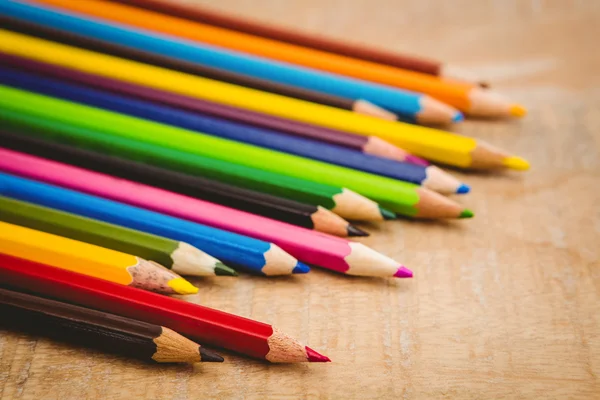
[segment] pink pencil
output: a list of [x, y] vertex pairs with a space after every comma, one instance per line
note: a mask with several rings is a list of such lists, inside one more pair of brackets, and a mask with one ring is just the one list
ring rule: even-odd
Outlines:
[[339, 272], [352, 275], [408, 278], [413, 276], [411, 271], [390, 258], [379, 253], [362, 244], [270, 219], [153, 187], [37, 157], [0, 147], [0, 170], [24, 177], [72, 189], [159, 212], [274, 243], [299, 260]]

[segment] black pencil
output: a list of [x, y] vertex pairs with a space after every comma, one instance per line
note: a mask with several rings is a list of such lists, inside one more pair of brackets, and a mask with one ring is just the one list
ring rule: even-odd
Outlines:
[[204, 348], [170, 329], [152, 324], [99, 311], [2, 288], [0, 288], [0, 324], [9, 329], [15, 329], [86, 347], [90, 347], [134, 358], [162, 363], [197, 362], [222, 362], [223, 358], [217, 354]]
[[18, 134], [0, 128], [0, 146], [107, 174], [176, 192], [289, 223], [338, 236], [367, 236], [367, 233], [355, 227], [336, 214], [320, 206], [310, 205], [278, 197], [272, 195], [241, 188], [200, 177], [172, 171], [150, 165], [44, 140], [24, 134]]
[[397, 120], [396, 115], [368, 101], [360, 99], [350, 99], [302, 88], [253, 77], [166, 56], [132, 48], [113, 43], [68, 32], [29, 22], [0, 15], [0, 24], [3, 28], [40, 38], [136, 61], [194, 75], [273, 93], [308, 101], [389, 120]]

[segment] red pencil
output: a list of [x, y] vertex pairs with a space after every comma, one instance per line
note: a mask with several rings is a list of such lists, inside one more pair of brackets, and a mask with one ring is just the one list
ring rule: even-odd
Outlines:
[[350, 242], [345, 239], [288, 224], [283, 222], [233, 209], [169, 191], [57, 162], [0, 147], [0, 170], [27, 178], [36, 180], [147, 209], [274, 243], [299, 260], [342, 273], [352, 275], [409, 278], [413, 276], [412, 271], [390, 258], [360, 243]]
[[329, 358], [303, 345], [270, 325], [255, 321], [191, 303], [91, 277], [6, 255], [0, 253], [0, 284], [34, 292], [41, 295], [167, 327], [199, 342], [228, 349], [252, 357], [276, 363], [307, 362], [330, 362]]

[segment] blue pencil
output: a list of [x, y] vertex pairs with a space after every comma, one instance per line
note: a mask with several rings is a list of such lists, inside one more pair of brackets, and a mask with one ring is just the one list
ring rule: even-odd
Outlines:
[[338, 165], [421, 185], [444, 194], [469, 193], [469, 187], [433, 165], [425, 167], [369, 155], [339, 146], [297, 137], [274, 131], [204, 115], [197, 114], [150, 102], [126, 97], [55, 79], [18, 71], [10, 68], [0, 67], [0, 83], [60, 98], [110, 110], [225, 138]]
[[294, 265], [284, 262], [285, 265], [275, 265], [282, 254], [286, 260], [292, 258], [276, 245], [248, 237], [154, 212], [47, 184], [0, 172], [0, 195], [103, 221], [180, 241], [185, 241], [220, 259], [231, 266], [251, 273], [265, 275], [264, 271], [282, 271], [287, 269], [287, 273], [305, 273], [310, 271], [307, 266], [299, 262]]
[[463, 120], [461, 113], [425, 95], [365, 81], [310, 69], [181, 39], [132, 28], [41, 6], [11, 1], [0, 1], [0, 13], [15, 18], [32, 22], [64, 31], [69, 31], [85, 36], [116, 43], [128, 47], [146, 51], [268, 80], [351, 99], [364, 99], [396, 113], [408, 121], [432, 124], [455, 122]]

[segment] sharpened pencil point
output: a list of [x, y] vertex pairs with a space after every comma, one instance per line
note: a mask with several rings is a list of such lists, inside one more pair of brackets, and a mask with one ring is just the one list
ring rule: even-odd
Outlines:
[[310, 272], [310, 268], [306, 265], [298, 261], [295, 267], [292, 272], [294, 274], [304, 274]]
[[238, 274], [236, 271], [222, 263], [218, 262], [220, 263], [215, 264], [214, 271], [215, 271], [215, 275], [220, 276], [238, 276]]
[[461, 184], [457, 190], [456, 193], [459, 194], [466, 194], [470, 192], [470, 188], [469, 186], [465, 184]]
[[347, 229], [347, 232], [348, 236], [353, 237], [366, 237], [370, 235], [369, 233], [358, 228], [352, 225], [348, 225], [346, 229]]
[[464, 121], [464, 115], [460, 112], [458, 112], [453, 116], [452, 121], [454, 123], [458, 123]]
[[524, 117], [527, 113], [527, 109], [523, 106], [516, 104], [511, 105], [511, 106], [509, 111], [511, 116], [516, 117]]
[[529, 169], [530, 167], [529, 163], [526, 160], [516, 156], [511, 156], [513, 157], [508, 157], [503, 160], [503, 164], [508, 168], [516, 170], [524, 171]]
[[394, 275], [394, 277], [401, 278], [412, 278], [413, 276], [413, 272], [409, 269], [403, 266], [400, 266]]
[[309, 362], [331, 362], [331, 360], [327, 357], [313, 350], [307, 346], [305, 346], [306, 354], [307, 352], [307, 357]]
[[177, 294], [182, 295], [196, 294], [199, 289], [193, 285], [183, 278], [176, 278], [168, 281], [168, 286], [172, 288]]
[[380, 212], [384, 220], [392, 220], [397, 218], [396, 214], [393, 212], [381, 207], [379, 207]]
[[213, 351], [203, 348], [205, 347], [200, 347], [200, 351], [201, 361], [206, 362], [223, 362], [224, 358], [218, 354]]
[[470, 210], [468, 209], [464, 209], [461, 213], [459, 217], [460, 218], [470, 218], [474, 217], [474, 213]]

